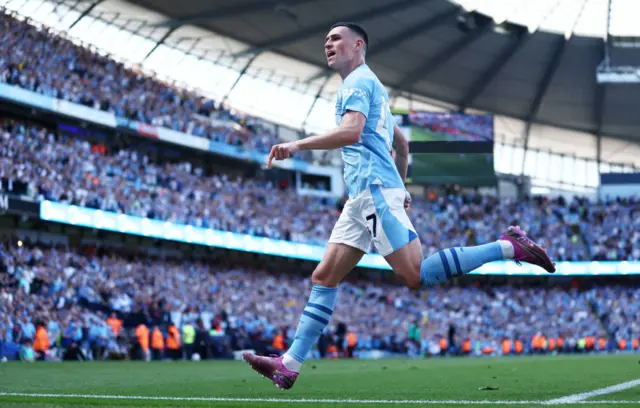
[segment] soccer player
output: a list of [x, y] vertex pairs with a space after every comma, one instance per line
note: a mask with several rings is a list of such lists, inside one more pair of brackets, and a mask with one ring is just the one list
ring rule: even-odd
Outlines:
[[[555, 272], [555, 267], [545, 250], [528, 238], [519, 227], [511, 227], [495, 242], [473, 247], [459, 247], [442, 250], [424, 259], [419, 238], [406, 213], [412, 199], [404, 187], [408, 164], [408, 144], [390, 111], [388, 94], [376, 76], [364, 62], [369, 39], [363, 27], [352, 23], [338, 23], [332, 27], [325, 40], [325, 53], [328, 65], [340, 75], [343, 81], [337, 97], [336, 112], [337, 127], [325, 134], [273, 146], [267, 160], [267, 168], [275, 160], [283, 160], [302, 150], [323, 150], [341, 148], [344, 165], [344, 177], [349, 197], [331, 235], [323, 258], [312, 274], [313, 287], [307, 304], [302, 313], [292, 345], [284, 355], [279, 357], [264, 357], [245, 352], [242, 357], [255, 371], [270, 379], [278, 388], [289, 389], [294, 385], [301, 367], [310, 349], [330, 320], [336, 300], [338, 284], [357, 264], [373, 242], [377, 250], [388, 262], [397, 276], [410, 288], [428, 287], [469, 272], [489, 262], [507, 259], [526, 262], [540, 266], [549, 272]], [[395, 149], [395, 160], [391, 157]]]

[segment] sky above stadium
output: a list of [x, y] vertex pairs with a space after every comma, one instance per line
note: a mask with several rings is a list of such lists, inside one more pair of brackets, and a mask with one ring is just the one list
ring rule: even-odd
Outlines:
[[610, 1], [612, 6], [609, 33], [615, 36], [625, 36], [640, 35], [640, 26], [635, 19], [630, 16], [640, 16], [640, 1], [636, 0], [490, 0], [452, 0], [469, 10], [474, 10], [486, 15], [492, 16], [498, 23], [507, 21], [526, 26], [532, 31], [536, 29], [558, 33], [563, 33], [568, 37], [573, 29], [573, 35], [597, 37], [605, 37], [607, 30], [607, 11]]

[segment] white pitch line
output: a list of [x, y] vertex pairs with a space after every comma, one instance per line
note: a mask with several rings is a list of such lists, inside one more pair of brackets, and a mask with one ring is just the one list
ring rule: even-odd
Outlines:
[[[65, 398], [88, 399], [117, 400], [173, 401], [180, 402], [196, 401], [207, 402], [255, 402], [317, 404], [321, 403], [332, 404], [367, 404], [390, 405], [542, 405], [549, 404], [550, 401], [527, 401], [519, 400], [515, 401], [499, 400], [494, 401], [490, 400], [367, 400], [345, 399], [297, 399], [275, 398], [242, 398], [220, 397], [173, 397], [151, 396], [105, 395], [79, 394], [21, 393], [0, 392], [0, 396], [39, 398]], [[608, 405], [631, 404], [640, 404], [640, 401], [588, 401], [581, 400], [577, 401], [557, 402], [553, 405]]]
[[334, 404], [365, 404], [408, 405], [432, 405], [436, 404], [445, 405], [523, 405], [541, 404], [541, 401], [501, 401], [479, 400], [368, 400], [346, 399], [297, 399], [275, 398], [241, 398], [219, 397], [172, 397], [150, 396], [103, 395], [79, 394], [58, 394], [36, 393], [16, 393], [0, 392], [0, 396], [32, 397], [41, 398], [67, 398], [117, 400], [126, 400], [173, 401], [182, 402], [193, 401], [216, 402], [255, 402], [278, 403], [288, 403], [317, 404], [321, 403]]
[[629, 381], [608, 387], [586, 392], [550, 400], [543, 403], [546, 405], [558, 405], [574, 403], [578, 403], [593, 397], [619, 392], [631, 388], [635, 387], [640, 385], [640, 378], [635, 380]]

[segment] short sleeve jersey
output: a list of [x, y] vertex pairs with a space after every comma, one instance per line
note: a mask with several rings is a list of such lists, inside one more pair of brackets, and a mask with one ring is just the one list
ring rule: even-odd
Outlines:
[[344, 164], [344, 177], [349, 197], [354, 197], [367, 189], [370, 185], [377, 184], [385, 188], [404, 188], [404, 184], [391, 156], [393, 135], [395, 120], [390, 110], [388, 93], [376, 76], [367, 65], [363, 64], [350, 73], [344, 81], [339, 91], [336, 106], [336, 123], [340, 125], [343, 115], [349, 111], [361, 112], [367, 119], [359, 142], [342, 148], [342, 157]]

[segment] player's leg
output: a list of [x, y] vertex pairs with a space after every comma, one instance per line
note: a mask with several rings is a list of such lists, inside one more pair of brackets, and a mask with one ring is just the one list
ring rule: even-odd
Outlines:
[[284, 389], [291, 388], [296, 380], [301, 366], [311, 347], [318, 339], [331, 318], [337, 295], [337, 286], [361, 259], [370, 244], [371, 240], [364, 222], [357, 218], [354, 209], [359, 207], [358, 203], [350, 200], [346, 205], [333, 231], [323, 258], [312, 274], [313, 287], [307, 303], [300, 319], [292, 345], [284, 355], [276, 358], [256, 356], [250, 353], [244, 353], [243, 357], [255, 371], [272, 380], [277, 387]]
[[360, 249], [340, 243], [329, 243], [326, 251], [321, 262], [316, 268], [312, 275], [313, 287], [307, 304], [300, 319], [292, 345], [284, 355], [283, 362], [288, 369], [298, 372], [312, 346], [318, 339], [331, 318], [334, 308], [338, 290], [337, 286], [362, 258], [364, 252]]
[[408, 287], [412, 289], [418, 289], [422, 287], [422, 284], [420, 278], [420, 265], [423, 259], [420, 239], [416, 237], [405, 246], [384, 257], [400, 280]]
[[416, 238], [407, 245], [384, 257], [395, 272], [408, 287], [416, 289], [445, 282], [453, 277], [470, 272], [489, 262], [506, 259], [511, 259], [513, 255], [513, 246], [507, 241], [501, 241], [473, 247], [461, 247], [442, 250], [433, 255], [423, 259], [420, 240]]
[[411, 288], [418, 288], [444, 282], [455, 276], [468, 273], [489, 262], [507, 259], [527, 262], [538, 265], [550, 272], [555, 271], [555, 267], [544, 250], [532, 241], [517, 227], [511, 227], [498, 241], [478, 246], [449, 248], [423, 259], [420, 241], [404, 209], [404, 191], [400, 189], [383, 189], [378, 186], [372, 186], [369, 211], [375, 210], [375, 219], [381, 226], [373, 229], [374, 241], [379, 252], [383, 255], [394, 271], [405, 284]]
[[365, 253], [361, 250], [341, 243], [330, 243], [327, 248], [322, 260], [315, 270], [312, 276], [313, 287], [307, 303], [300, 318], [292, 345], [286, 353], [279, 357], [264, 357], [255, 355], [249, 352], [243, 353], [243, 358], [252, 368], [263, 376], [270, 379], [276, 386], [282, 389], [289, 389], [294, 385], [301, 367], [312, 346], [318, 339], [330, 320], [333, 312], [337, 295], [337, 285], [356, 265]]
[[494, 261], [512, 259], [518, 263], [522, 261], [537, 265], [551, 273], [555, 272], [555, 267], [545, 250], [530, 239], [525, 234], [519, 227], [509, 227], [508, 231], [503, 234], [498, 241], [471, 247], [455, 247], [442, 250], [418, 262], [418, 259], [422, 256], [418, 239], [386, 256], [385, 258], [395, 272], [412, 288], [417, 288], [439, 284], [457, 276], [468, 273], [487, 263]]

